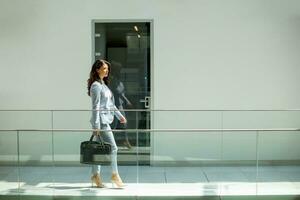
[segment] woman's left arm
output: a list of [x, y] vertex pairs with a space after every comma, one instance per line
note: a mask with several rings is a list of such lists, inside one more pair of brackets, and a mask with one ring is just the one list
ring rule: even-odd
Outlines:
[[127, 123], [127, 120], [126, 119], [121, 113], [115, 105], [114, 108], [115, 112], [114, 113], [115, 115], [121, 123]]

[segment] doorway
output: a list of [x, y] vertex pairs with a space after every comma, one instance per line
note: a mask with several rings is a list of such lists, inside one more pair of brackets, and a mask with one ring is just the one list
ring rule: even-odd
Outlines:
[[[151, 126], [151, 65], [151, 33], [152, 21], [138, 22], [108, 22], [93, 20], [93, 59], [107, 59], [111, 64], [111, 83], [109, 86], [113, 92], [115, 97], [116, 106], [120, 105], [124, 109], [136, 109], [145, 110], [136, 112], [126, 111], [125, 114], [128, 122], [126, 129], [149, 129]], [[150, 160], [150, 133], [146, 132], [136, 132], [132, 133], [128, 132], [121, 133], [119, 132], [114, 134], [119, 150], [119, 154], [126, 164], [136, 160], [137, 153], [139, 154], [138, 159], [140, 163], [148, 164]], [[121, 128], [113, 123], [111, 128]], [[120, 95], [120, 90], [125, 93]]]

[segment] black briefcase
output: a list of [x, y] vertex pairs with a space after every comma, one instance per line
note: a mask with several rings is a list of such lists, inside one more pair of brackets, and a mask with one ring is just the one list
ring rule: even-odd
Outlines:
[[89, 141], [85, 141], [81, 143], [80, 148], [80, 163], [87, 164], [102, 164], [107, 162], [110, 161], [111, 148], [111, 144], [103, 141], [103, 140], [99, 135], [100, 142], [94, 141], [93, 140], [94, 135], [92, 135]]

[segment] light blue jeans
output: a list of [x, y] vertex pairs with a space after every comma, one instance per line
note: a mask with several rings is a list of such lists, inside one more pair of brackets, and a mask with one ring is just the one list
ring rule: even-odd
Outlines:
[[[117, 158], [117, 154], [118, 148], [115, 141], [114, 136], [111, 130], [111, 128], [109, 124], [101, 124], [101, 129], [106, 130], [101, 132], [100, 131], [100, 135], [104, 141], [110, 143], [111, 145], [111, 161], [112, 173], [118, 173]], [[92, 174], [100, 173], [101, 169], [101, 165], [92, 165]], [[99, 141], [99, 137], [94, 137], [95, 142], [96, 141]]]

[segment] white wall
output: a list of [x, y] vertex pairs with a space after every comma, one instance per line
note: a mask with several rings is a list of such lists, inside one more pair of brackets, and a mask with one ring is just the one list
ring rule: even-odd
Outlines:
[[[90, 109], [90, 101], [86, 93], [86, 83], [92, 59], [91, 19], [154, 19], [153, 109], [257, 109], [300, 108], [299, 81], [300, 23], [300, 2], [296, 0], [230, 0], [226, 1], [216, 0], [126, 0], [88, 0], [0, 0], [0, 109]], [[193, 158], [218, 159], [222, 158], [231, 160], [247, 158], [252, 159], [255, 153], [252, 148], [256, 141], [255, 136], [250, 133], [223, 134], [177, 134], [177, 138], [171, 134], [156, 134], [153, 138], [153, 158], [160, 158], [167, 154], [167, 159], [186, 160], [186, 155]], [[236, 126], [242, 128], [247, 125], [247, 115], [222, 117], [228, 121], [221, 122], [220, 113], [211, 112], [185, 118], [171, 118], [161, 121], [159, 113], [155, 115], [154, 127], [180, 128], [180, 126], [198, 128], [206, 127], [215, 128]], [[285, 159], [288, 154], [284, 147], [295, 146], [298, 136], [279, 135], [276, 141], [272, 141], [273, 135], [267, 135], [263, 138], [266, 145], [262, 150], [265, 159]], [[68, 122], [66, 117], [61, 117], [60, 123], [66, 121], [66, 126], [89, 127], [88, 119], [82, 119], [86, 113], [77, 118], [71, 115], [76, 122]], [[7, 122], [8, 118], [2, 114], [0, 122], [0, 127], [22, 128], [22, 119]], [[78, 151], [78, 143], [80, 136], [74, 137], [75, 144], [67, 135], [60, 141], [70, 141], [70, 151], [61, 145], [57, 152]], [[175, 144], [181, 141], [185, 141], [184, 145], [189, 147], [188, 154], [182, 155], [177, 151]], [[299, 127], [300, 123], [297, 117], [289, 117], [282, 126]], [[26, 126], [40, 122], [48, 126], [49, 115], [45, 114], [45, 120], [35, 117]], [[272, 117], [265, 122], [267, 128], [277, 127], [276, 120]], [[280, 157], [272, 154], [272, 148], [279, 145], [283, 146]], [[299, 149], [295, 148], [291, 159], [299, 159]], [[236, 150], [241, 147], [245, 148], [239, 155]], [[0, 142], [8, 138], [1, 136]]]

